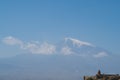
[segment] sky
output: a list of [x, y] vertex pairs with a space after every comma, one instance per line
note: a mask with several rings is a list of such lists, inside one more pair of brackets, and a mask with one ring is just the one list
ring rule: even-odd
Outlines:
[[120, 31], [120, 1], [118, 0], [1, 0], [0, 3], [0, 56], [4, 56], [13, 55], [18, 52], [22, 54], [22, 51], [16, 47], [12, 47], [8, 46], [3, 43], [3, 39], [7, 37], [11, 37], [18, 40], [16, 43], [20, 45], [21, 45], [21, 41], [27, 42], [34, 41], [44, 42], [53, 43], [55, 44], [60, 41], [67, 37], [71, 37], [79, 40], [88, 42], [100, 47], [101, 47], [115, 54], [120, 54], [120, 35], [119, 37]]

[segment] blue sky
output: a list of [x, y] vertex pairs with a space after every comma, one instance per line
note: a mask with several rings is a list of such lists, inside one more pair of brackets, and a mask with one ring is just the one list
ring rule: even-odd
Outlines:
[[[70, 37], [89, 42], [97, 46], [104, 48], [113, 53], [118, 54], [120, 53], [120, 46], [119, 48], [120, 42], [120, 36], [119, 38], [120, 30], [120, 1], [118, 0], [18, 0], [3, 0], [1, 1], [0, 2], [0, 40], [7, 36], [11, 36], [15, 37], [24, 41], [33, 41], [31, 40], [44, 42], [45, 41], [52, 43], [56, 43], [65, 38], [66, 37]], [[12, 54], [15, 52], [21, 51], [15, 48], [10, 48], [1, 42], [0, 51], [1, 55], [8, 55], [8, 54], [10, 50]]]

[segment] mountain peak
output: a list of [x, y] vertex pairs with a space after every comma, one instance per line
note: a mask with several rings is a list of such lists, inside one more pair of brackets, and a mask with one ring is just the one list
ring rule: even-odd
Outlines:
[[65, 42], [70, 41], [72, 42], [72, 44], [79, 47], [83, 46], [87, 46], [96, 47], [94, 45], [88, 42], [81, 41], [77, 39], [71, 38], [65, 38]]

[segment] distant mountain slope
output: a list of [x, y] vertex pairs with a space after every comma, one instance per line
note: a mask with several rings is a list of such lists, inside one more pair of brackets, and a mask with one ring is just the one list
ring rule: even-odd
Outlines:
[[0, 71], [1, 71], [0, 75], [0, 79], [3, 80], [80, 80], [85, 75], [90, 75], [95, 74], [98, 69], [101, 69], [103, 73], [104, 72], [107, 73], [107, 72], [111, 73], [111, 72], [120, 74], [119, 66], [120, 67], [119, 61], [120, 61], [119, 56], [120, 58], [119, 54], [118, 56], [112, 54], [106, 50], [103, 49], [95, 46], [87, 42], [84, 42], [76, 39], [70, 38], [66, 38], [65, 41], [61, 42], [60, 43], [56, 45], [56, 52], [53, 54], [48, 55], [40, 54], [33, 54], [31, 53], [21, 54], [11, 58], [1, 59], [0, 60]]
[[[5, 64], [0, 64], [1, 65], [5, 67], [0, 67], [1, 72], [0, 75], [4, 75], [2, 76], [10, 77], [12, 80], [16, 80], [14, 79], [18, 78], [17, 80], [21, 79], [22, 77], [26, 79], [22, 79], [24, 80], [28, 79], [30, 80], [34, 79], [38, 80], [42, 78], [44, 80], [50, 80], [48, 79], [57, 80], [62, 80], [60, 79], [67, 80], [74, 80], [72, 79], [79, 80], [82, 76], [86, 75], [90, 75], [95, 74], [98, 69], [101, 69], [102, 71], [107, 73], [108, 72], [118, 73], [120, 72], [119, 69], [120, 65], [118, 60], [117, 62], [117, 58], [119, 61], [119, 58], [110, 57], [110, 56], [106, 58], [99, 59], [89, 58], [87, 56], [87, 58], [79, 56], [73, 55], [68, 56], [64, 55], [49, 55], [25, 54], [21, 54], [23, 55], [19, 55], [13, 58], [11, 58], [7, 60], [3, 60], [0, 62]], [[4, 80], [8, 80], [10, 79], [6, 79]], [[16, 78], [14, 77], [15, 75], [16, 77]], [[35, 78], [37, 77], [38, 79]], [[32, 79], [29, 79], [30, 78]]]

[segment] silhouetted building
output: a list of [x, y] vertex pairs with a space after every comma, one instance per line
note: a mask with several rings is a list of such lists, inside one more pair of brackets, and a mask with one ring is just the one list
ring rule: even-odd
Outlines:
[[99, 69], [98, 72], [95, 76], [84, 76], [84, 80], [120, 80], [120, 78], [119, 74], [101, 74], [101, 71]]

